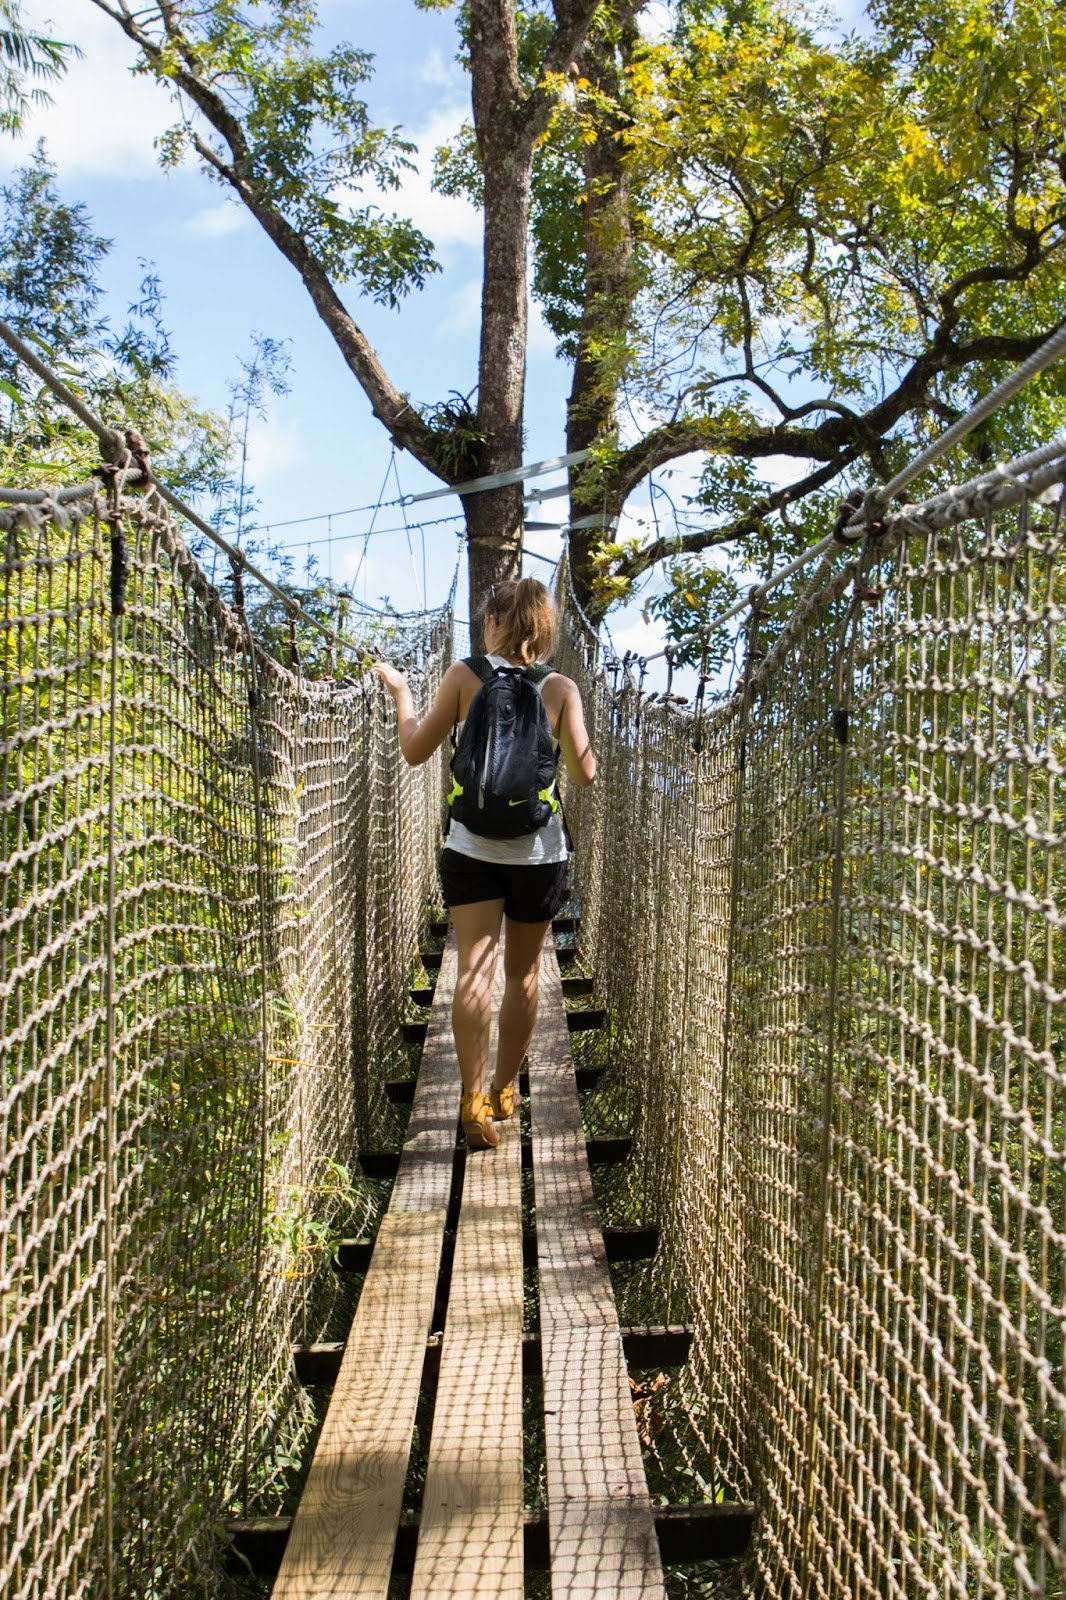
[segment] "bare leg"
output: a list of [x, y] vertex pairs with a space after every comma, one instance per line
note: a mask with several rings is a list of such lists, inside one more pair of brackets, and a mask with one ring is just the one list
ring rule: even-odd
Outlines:
[[486, 1092], [492, 990], [503, 910], [503, 899], [451, 907], [450, 912], [458, 943], [458, 972], [452, 1008], [452, 1023], [464, 1092]]
[[502, 1089], [517, 1077], [533, 1034], [537, 1013], [540, 961], [543, 944], [550, 922], [534, 924], [518, 922], [508, 918], [506, 922], [505, 963], [505, 990], [499, 1017], [497, 1058], [492, 1087]]

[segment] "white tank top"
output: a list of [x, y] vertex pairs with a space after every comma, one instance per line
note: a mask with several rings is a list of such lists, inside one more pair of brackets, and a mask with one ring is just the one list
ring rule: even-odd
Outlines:
[[[444, 841], [445, 848], [478, 860], [505, 865], [553, 864], [566, 861], [568, 856], [561, 811], [555, 811], [545, 825], [531, 834], [508, 839], [490, 838], [472, 832], [461, 822], [453, 817]], [[493, 667], [510, 665], [503, 656], [487, 655]], [[538, 692], [543, 692], [544, 679], [536, 685]], [[463, 724], [459, 723], [457, 732], [461, 733]]]

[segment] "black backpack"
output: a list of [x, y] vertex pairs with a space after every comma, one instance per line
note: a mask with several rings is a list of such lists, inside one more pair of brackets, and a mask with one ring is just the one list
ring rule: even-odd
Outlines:
[[557, 752], [542, 697], [536, 685], [549, 675], [551, 667], [494, 667], [486, 656], [478, 656], [465, 661], [483, 681], [469, 709], [460, 738], [451, 758], [452, 784], [448, 798], [449, 814], [475, 833], [488, 837], [509, 838], [530, 834], [546, 824], [560, 806], [556, 788]]

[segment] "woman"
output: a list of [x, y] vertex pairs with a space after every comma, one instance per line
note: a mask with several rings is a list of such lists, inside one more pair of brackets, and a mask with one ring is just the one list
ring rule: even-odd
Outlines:
[[[568, 850], [560, 811], [536, 832], [510, 839], [484, 838], [453, 818], [440, 863], [441, 884], [458, 943], [458, 973], [452, 1009], [452, 1022], [463, 1087], [461, 1118], [469, 1146], [479, 1149], [497, 1146], [501, 1135], [493, 1123], [512, 1117], [518, 1103], [517, 1080], [536, 1022], [540, 957], [545, 935], [564, 898]], [[549, 593], [536, 578], [505, 581], [494, 588], [484, 612], [485, 651], [494, 666], [529, 667], [551, 652], [556, 618]], [[373, 667], [395, 698], [400, 748], [409, 765], [419, 765], [431, 757], [456, 723], [462, 723], [483, 682], [466, 661], [454, 663], [445, 674], [433, 706], [421, 723], [416, 720], [410, 690], [403, 674], [383, 661]], [[572, 782], [587, 787], [596, 775], [596, 762], [586, 730], [579, 691], [574, 681], [552, 670], [537, 686]], [[501, 926], [506, 922], [505, 989], [499, 1016], [497, 1059], [490, 1092], [486, 1093], [492, 991]]]

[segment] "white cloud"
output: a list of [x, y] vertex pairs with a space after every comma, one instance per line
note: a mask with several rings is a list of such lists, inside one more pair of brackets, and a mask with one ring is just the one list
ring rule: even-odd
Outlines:
[[435, 46], [415, 70], [415, 77], [420, 81], [432, 86], [457, 91], [465, 90], [467, 84], [466, 76], [456, 61], [445, 57], [441, 50]]
[[405, 172], [398, 190], [380, 189], [369, 185], [350, 197], [354, 205], [377, 204], [386, 212], [407, 216], [437, 247], [460, 246], [480, 250], [482, 239], [482, 214], [466, 199], [449, 197], [436, 192], [431, 188], [434, 151], [456, 133], [468, 116], [465, 106], [454, 104], [440, 109], [423, 125], [406, 135], [418, 146], [415, 171]]
[[638, 19], [638, 26], [642, 35], [653, 42], [657, 42], [665, 38], [674, 23], [673, 8], [661, 0], [652, 0], [652, 3], [645, 5]]
[[172, 231], [187, 237], [210, 239], [225, 237], [251, 226], [250, 213], [237, 202], [225, 201], [219, 204], [200, 209], [189, 217], [174, 223]]
[[249, 428], [248, 477], [257, 489], [311, 460], [310, 453], [298, 419], [271, 412], [265, 419], [253, 419]]
[[24, 10], [24, 22], [81, 47], [83, 59], [73, 59], [63, 79], [52, 88], [53, 105], [36, 109], [29, 118], [26, 136], [20, 142], [4, 141], [2, 159], [10, 168], [24, 161], [33, 141], [43, 136], [63, 178], [102, 177], [124, 180], [140, 179], [158, 166], [153, 141], [175, 118], [165, 93], [153, 81], [130, 74], [137, 53], [115, 23], [84, 0], [54, 0], [50, 6], [31, 0]]
[[624, 622], [613, 622], [609, 613], [608, 624], [617, 650], [623, 654], [628, 650], [645, 656], [655, 654], [662, 649], [666, 638], [662, 623], [654, 618], [647, 622], [639, 611], [636, 615], [628, 616]]
[[793, 456], [773, 456], [760, 459], [757, 464], [758, 475], [773, 488], [785, 487], [799, 481], [815, 468], [817, 464], [813, 461]]
[[480, 277], [470, 280], [453, 294], [450, 301], [451, 314], [446, 325], [442, 324], [438, 331], [439, 336], [449, 335], [457, 332], [466, 333], [476, 330], [480, 324], [482, 287]]

